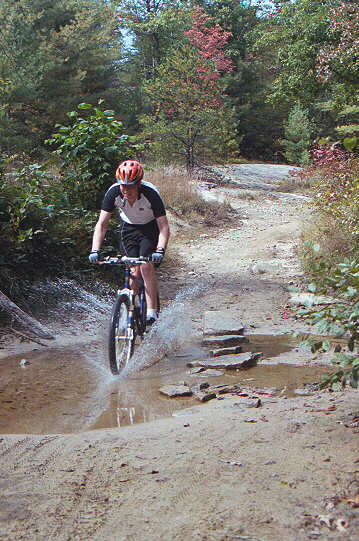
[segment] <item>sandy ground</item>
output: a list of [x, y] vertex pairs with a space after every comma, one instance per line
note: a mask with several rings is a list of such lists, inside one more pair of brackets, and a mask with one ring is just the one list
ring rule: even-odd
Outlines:
[[[7, 540], [189, 540], [214, 541], [238, 539], [249, 541], [359, 540], [359, 394], [349, 389], [345, 393], [314, 392], [294, 398], [261, 395], [262, 407], [249, 409], [236, 397], [229, 397], [185, 410], [178, 416], [140, 425], [68, 435], [0, 435], [1, 494], [0, 517], [0, 540]], [[309, 210], [300, 202], [258, 192], [226, 192], [216, 189], [215, 196], [228, 196], [239, 217], [223, 231], [204, 231], [187, 241], [179, 234], [172, 239], [180, 262], [175, 276], [170, 276], [165, 267], [162, 271], [163, 292], [169, 297], [181, 284], [207, 280], [209, 289], [193, 302], [193, 323], [201, 333], [203, 312], [227, 307], [237, 309], [247, 331], [274, 334], [302, 328], [288, 305], [287, 284], [298, 284], [301, 279], [296, 253], [296, 244], [303, 218], [308, 220]]]

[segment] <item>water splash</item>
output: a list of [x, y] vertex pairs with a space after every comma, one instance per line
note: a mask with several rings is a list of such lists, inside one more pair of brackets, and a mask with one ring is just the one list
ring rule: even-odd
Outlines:
[[192, 321], [193, 313], [192, 301], [201, 295], [208, 289], [209, 284], [198, 284], [191, 287], [187, 287], [181, 290], [170, 304], [164, 308], [158, 320], [153, 326], [142, 343], [135, 352], [129, 363], [122, 372], [121, 377], [125, 378], [140, 370], [147, 368], [158, 362], [169, 353], [192, 342], [195, 334]]
[[77, 314], [85, 314], [106, 313], [111, 307], [113, 300], [114, 292], [112, 288], [106, 287], [101, 282], [92, 282], [91, 289], [85, 289], [74, 280], [58, 279], [53, 281], [42, 281], [32, 285], [31, 289], [28, 293], [28, 298], [43, 312], [46, 317], [55, 317], [57, 320], [59, 316], [73, 316]]

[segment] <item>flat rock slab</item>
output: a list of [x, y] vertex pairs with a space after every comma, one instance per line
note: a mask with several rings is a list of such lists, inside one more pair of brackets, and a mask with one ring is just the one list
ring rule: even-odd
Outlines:
[[232, 180], [241, 183], [241, 181], [260, 182], [276, 182], [294, 175], [298, 175], [301, 170], [301, 168], [286, 165], [268, 164], [239, 164], [231, 166], [231, 176]]
[[241, 346], [233, 346], [235, 347], [220, 348], [215, 350], [211, 350], [210, 352], [210, 356], [213, 357], [219, 357], [217, 356], [236, 354], [240, 353], [242, 349]]
[[224, 375], [225, 371], [223, 370], [205, 369], [202, 367], [200, 367], [202, 371], [200, 374], [201, 377], [218, 377]]
[[204, 313], [203, 328], [203, 332], [204, 336], [211, 335], [233, 335], [242, 334], [244, 330], [244, 326], [240, 319], [237, 311], [233, 310], [225, 310], [221, 311], [208, 311]]
[[236, 346], [244, 343], [248, 343], [249, 339], [242, 335], [225, 335], [223, 336], [207, 336], [203, 338], [202, 343], [203, 346], [214, 347], [214, 346], [225, 347]]
[[194, 368], [190, 368], [192, 369], [187, 372], [190, 375], [196, 375], [204, 372], [206, 370], [202, 367], [196, 367]]
[[241, 392], [241, 387], [239, 383], [238, 384], [230, 385], [220, 386], [216, 390], [216, 386], [212, 386], [209, 390], [215, 391], [219, 394], [236, 394], [240, 392]]
[[172, 398], [172, 397], [191, 396], [193, 395], [192, 391], [189, 387], [185, 385], [180, 385], [170, 384], [162, 387], [159, 390], [160, 393]]
[[201, 391], [195, 391], [193, 394], [196, 399], [197, 399], [201, 402], [206, 402], [212, 399], [214, 399], [216, 398], [216, 394], [215, 392]]
[[245, 369], [250, 368], [256, 365], [258, 360], [261, 356], [261, 353], [249, 353], [242, 353], [235, 355], [228, 355], [207, 360], [191, 361], [193, 362], [188, 363], [188, 366], [193, 367], [198, 367], [198, 366], [210, 369], [225, 369], [229, 370], [234, 369]]

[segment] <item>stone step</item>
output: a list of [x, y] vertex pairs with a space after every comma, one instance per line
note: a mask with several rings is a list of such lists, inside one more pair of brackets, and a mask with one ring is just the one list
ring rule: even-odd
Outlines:
[[227, 309], [228, 310], [214, 311], [205, 311], [203, 318], [203, 332], [204, 336], [213, 335], [234, 335], [243, 334], [244, 326], [241, 321], [237, 310], [233, 310]]
[[240, 353], [236, 355], [227, 355], [206, 360], [199, 360], [190, 362], [186, 365], [192, 368], [197, 367], [202, 367], [208, 369], [225, 369], [229, 370], [238, 369], [245, 369], [250, 368], [256, 365], [259, 358], [261, 357], [262, 353], [254, 353], [249, 352], [245, 353]]
[[242, 335], [231, 335], [217, 336], [205, 336], [202, 341], [202, 346], [212, 347], [216, 346], [223, 347], [237, 346], [238, 345], [249, 342], [248, 338]]
[[217, 356], [236, 354], [240, 353], [242, 350], [241, 346], [233, 346], [235, 347], [219, 348], [221, 349], [211, 350], [209, 351], [211, 357], [219, 357]]

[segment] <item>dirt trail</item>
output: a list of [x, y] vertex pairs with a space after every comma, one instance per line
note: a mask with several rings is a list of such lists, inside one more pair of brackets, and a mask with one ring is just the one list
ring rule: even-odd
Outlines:
[[[347, 499], [359, 499], [358, 454], [358, 392], [349, 391], [345, 393], [314, 392], [306, 396], [289, 399], [263, 395], [261, 408], [244, 409], [235, 397], [195, 407], [178, 416], [146, 424], [70, 435], [24, 436], [0, 436], [1, 477], [0, 540], [133, 540], [146, 541], [189, 540], [214, 541], [238, 539], [249, 541], [359, 540], [359, 512]], [[288, 295], [285, 286], [298, 280], [300, 274], [295, 249], [301, 221], [308, 211], [300, 202], [258, 193], [245, 199], [240, 191], [231, 194], [232, 205], [238, 210], [238, 222], [223, 231], [205, 231], [199, 238], [175, 244], [183, 262], [172, 279], [163, 270], [165, 293], [169, 296], [183, 283], [208, 283], [208, 290], [194, 301], [193, 320], [200, 334], [202, 313], [206, 310], [229, 306], [238, 308], [246, 327], [261, 333], [287, 332], [299, 326], [286, 305]]]

